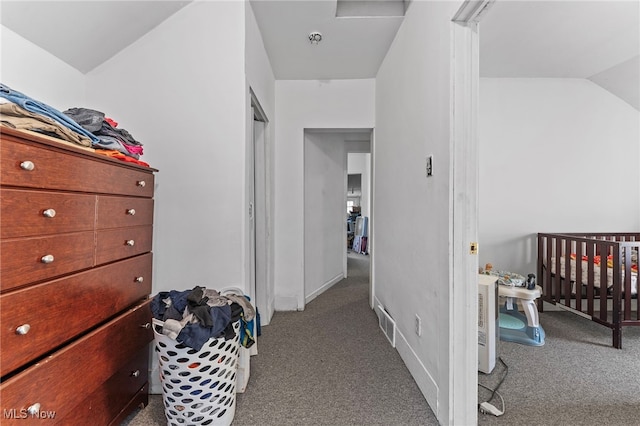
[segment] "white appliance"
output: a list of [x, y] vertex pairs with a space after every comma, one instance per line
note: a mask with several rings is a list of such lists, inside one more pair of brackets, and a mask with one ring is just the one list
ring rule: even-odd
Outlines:
[[478, 277], [478, 370], [484, 373], [491, 373], [495, 366], [496, 360], [497, 347], [499, 339], [499, 332], [498, 319], [499, 315], [498, 300], [498, 289], [497, 278], [494, 276], [479, 274]]

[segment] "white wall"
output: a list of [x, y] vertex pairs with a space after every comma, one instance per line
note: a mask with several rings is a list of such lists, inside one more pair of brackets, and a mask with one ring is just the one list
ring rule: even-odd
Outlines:
[[326, 128], [340, 129], [351, 128], [374, 128], [375, 79], [364, 80], [296, 81], [282, 80], [276, 82], [276, 102], [275, 157], [274, 174], [276, 191], [275, 196], [275, 222], [274, 226], [275, 254], [275, 306], [277, 310], [295, 310], [304, 308], [304, 217], [299, 213], [303, 204], [304, 184], [303, 145], [305, 128], [321, 129]]
[[[249, 2], [193, 2], [109, 61], [88, 74], [88, 96], [97, 108], [107, 112], [145, 144], [144, 160], [159, 170], [156, 179], [156, 204], [154, 230], [154, 294], [162, 290], [190, 288], [198, 284], [217, 289], [233, 285], [248, 291], [249, 268], [247, 171], [248, 149], [251, 143], [250, 88], [254, 91], [270, 122], [267, 128], [267, 143], [272, 143], [275, 118], [274, 78]], [[159, 391], [158, 383], [152, 383], [152, 392]], [[271, 313], [266, 313], [265, 324]]]
[[[375, 254], [374, 269], [376, 297], [395, 319], [397, 326], [396, 344], [399, 352], [441, 424], [455, 424], [456, 415], [466, 419], [474, 417], [475, 404], [465, 407], [468, 412], [453, 413], [450, 386], [455, 366], [450, 363], [451, 346], [467, 344], [460, 336], [457, 341], [450, 341], [451, 278], [452, 228], [450, 206], [451, 183], [450, 154], [450, 118], [451, 44], [452, 18], [462, 2], [411, 2], [401, 27], [378, 73], [376, 81], [376, 126], [374, 148], [375, 185], [373, 189], [375, 226]], [[431, 153], [434, 157], [434, 177], [425, 178], [425, 159]], [[418, 336], [415, 331], [415, 315], [422, 319], [422, 335]], [[399, 205], [405, 205], [410, 213], [397, 211]]]
[[46, 51], [20, 36], [4, 26], [0, 26], [0, 81], [11, 88], [61, 111], [74, 107], [85, 106], [85, 78], [83, 74]]
[[339, 134], [305, 132], [304, 157], [304, 275], [304, 294], [306, 304], [344, 277], [343, 260], [346, 254], [346, 234], [345, 191], [346, 155], [344, 138]]
[[347, 164], [348, 170], [348, 174], [361, 174], [361, 196], [360, 201], [361, 211], [361, 215], [368, 217], [370, 216], [370, 187], [371, 175], [370, 170], [371, 154], [367, 153], [348, 153], [348, 160]]
[[588, 80], [580, 79], [496, 79], [482, 78], [480, 85], [480, 122], [479, 127], [480, 151], [479, 220], [480, 264], [492, 263], [494, 267], [523, 274], [536, 272], [536, 232], [636, 232], [640, 230], [640, 166], [640, 113], [625, 102]]
[[154, 293], [162, 290], [191, 288], [196, 285], [218, 288], [230, 285], [244, 287], [244, 243], [245, 224], [243, 213], [245, 195], [246, 85], [244, 73], [245, 31], [245, 12], [243, 2], [194, 2], [181, 10], [110, 60], [88, 74], [88, 97], [92, 105], [112, 117], [145, 145], [144, 159], [159, 171], [156, 177], [154, 240]]

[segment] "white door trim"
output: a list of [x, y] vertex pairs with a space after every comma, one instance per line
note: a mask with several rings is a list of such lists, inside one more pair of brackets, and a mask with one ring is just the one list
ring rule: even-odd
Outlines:
[[[255, 285], [251, 282], [249, 290], [252, 294], [253, 300], [261, 315], [261, 325], [268, 325], [274, 312], [273, 258], [274, 247], [272, 238], [273, 232], [273, 208], [272, 204], [273, 188], [273, 162], [271, 144], [269, 137], [269, 120], [253, 90], [249, 88], [251, 112], [250, 125], [252, 136], [249, 157], [251, 158], [249, 166], [254, 170], [251, 174], [254, 178], [253, 184], [254, 188], [254, 216], [255, 232], [255, 261], [249, 262], [254, 275]], [[258, 185], [254, 184], [256, 176], [263, 182]], [[256, 141], [261, 145], [256, 147]]]
[[370, 177], [369, 194], [369, 234], [367, 243], [370, 263], [369, 268], [369, 300], [370, 308], [374, 310], [376, 297], [375, 296], [375, 251], [374, 247], [375, 231], [374, 220], [375, 214], [375, 206], [374, 197], [376, 185], [375, 180], [375, 170], [374, 166], [375, 162], [375, 128], [371, 129], [370, 146], [370, 166], [369, 173]]
[[448, 418], [450, 424], [477, 424], [477, 285], [478, 257], [469, 250], [472, 243], [477, 244], [478, 228], [478, 173], [477, 130], [479, 75], [479, 50], [478, 21], [494, 0], [465, 1], [452, 20], [451, 29], [451, 72], [451, 181], [450, 210], [452, 225], [450, 239], [452, 246], [450, 257], [451, 284], [449, 328], [450, 353]]

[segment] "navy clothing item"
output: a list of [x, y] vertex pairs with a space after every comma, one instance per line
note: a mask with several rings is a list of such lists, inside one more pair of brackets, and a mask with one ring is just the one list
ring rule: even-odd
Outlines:
[[97, 136], [86, 130], [72, 119], [56, 109], [48, 105], [31, 98], [20, 92], [16, 91], [1, 83], [0, 84], [0, 96], [20, 106], [28, 111], [42, 115], [50, 118], [76, 132], [89, 138], [93, 142], [98, 142], [99, 140]]
[[188, 324], [181, 330], [176, 339], [180, 343], [199, 351], [209, 338], [216, 338], [225, 334], [224, 332], [231, 320], [231, 309], [229, 305], [224, 306], [211, 307], [210, 311], [213, 323], [212, 328], [204, 327], [199, 323], [194, 323]]
[[[151, 305], [151, 309], [153, 317], [159, 320], [165, 321], [168, 319], [172, 319], [181, 320], [185, 309], [187, 305], [187, 297], [191, 290], [182, 291], [170, 290], [172, 291], [158, 293], [152, 300]], [[168, 298], [172, 301], [168, 308], [167, 304], [163, 301]]]

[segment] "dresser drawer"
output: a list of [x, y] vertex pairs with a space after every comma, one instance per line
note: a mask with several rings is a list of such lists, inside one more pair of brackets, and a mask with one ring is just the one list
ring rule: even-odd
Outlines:
[[146, 225], [153, 225], [153, 211], [154, 203], [153, 199], [138, 198], [130, 197], [121, 197], [99, 196], [98, 199], [97, 218], [96, 223], [98, 229], [115, 228]]
[[[90, 270], [56, 280], [14, 291], [0, 296], [0, 322], [2, 326], [0, 337], [0, 375], [4, 375], [48, 352], [95, 325], [105, 321], [114, 314], [149, 296], [151, 292], [152, 264], [152, 253], [144, 255]], [[17, 329], [26, 325], [30, 328], [25, 334], [18, 334]]]
[[148, 347], [144, 347], [124, 366], [90, 395], [74, 408], [70, 416], [60, 419], [60, 424], [64, 425], [85, 426], [108, 425], [120, 415], [122, 407], [127, 407], [132, 400], [136, 399], [142, 390], [145, 394], [145, 406], [148, 402], [148, 374], [150, 353]]
[[[64, 418], [71, 415], [75, 407], [117, 372], [153, 339], [152, 329], [141, 327], [151, 321], [151, 314], [149, 306], [150, 301], [146, 301], [78, 340], [39, 363], [0, 383], [0, 399], [5, 410], [15, 409], [18, 413], [38, 403], [40, 411], [56, 411], [56, 418]], [[24, 419], [4, 419], [2, 424], [27, 424]]]
[[0, 285], [0, 289], [4, 291], [33, 282], [62, 275], [94, 266], [94, 231], [77, 233], [63, 234], [52, 236], [5, 240], [0, 243], [0, 271], [2, 278]]
[[88, 231], [93, 229], [96, 204], [96, 196], [90, 195], [7, 189], [3, 188], [0, 192], [0, 218], [1, 222], [0, 235], [3, 239], [29, 236], [44, 235], [82, 231]]
[[106, 159], [95, 158], [88, 155], [65, 150], [18, 142], [9, 137], [3, 137], [1, 141], [0, 158], [0, 184], [7, 186], [12, 186], [85, 192], [90, 192], [152, 197], [153, 193], [154, 177], [152, 173], [131, 168]]
[[152, 247], [152, 226], [144, 226], [142, 227], [122, 228], [110, 230], [103, 230], [97, 231], [96, 263], [101, 264], [138, 255], [151, 251]]

